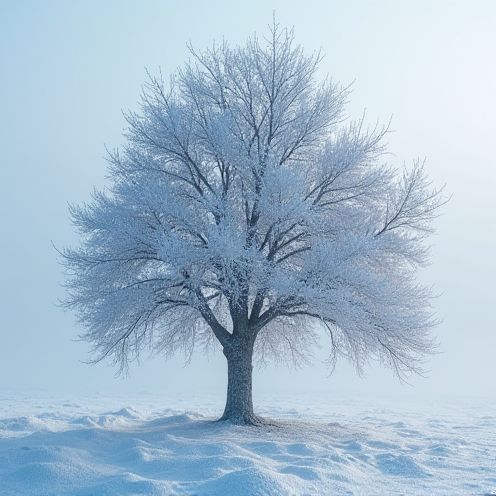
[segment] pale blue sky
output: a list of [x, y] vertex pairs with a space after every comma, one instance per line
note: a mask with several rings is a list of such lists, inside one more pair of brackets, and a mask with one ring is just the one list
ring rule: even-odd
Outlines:
[[295, 26], [297, 40], [309, 50], [322, 48], [326, 55], [321, 71], [344, 83], [356, 80], [349, 110], [351, 116], [359, 116], [365, 107], [369, 121], [394, 119], [389, 140], [396, 164], [426, 156], [428, 170], [437, 184], [447, 183], [453, 197], [437, 224], [438, 234], [433, 240], [433, 264], [421, 275], [442, 294], [433, 304], [444, 323], [437, 329], [441, 353], [430, 360], [428, 379], [412, 378], [415, 389], [397, 383], [388, 372], [373, 368], [365, 379], [357, 379], [344, 363], [330, 379], [318, 360], [315, 367], [290, 373], [284, 368], [265, 369], [255, 376], [255, 394], [281, 389], [295, 393], [312, 388], [337, 393], [419, 394], [423, 393], [496, 394], [496, 340], [494, 284], [496, 277], [495, 195], [496, 173], [494, 146], [496, 135], [496, 1], [311, 1], [255, 1], [239, 3], [226, 1], [1, 1], [0, 6], [0, 148], [0, 273], [3, 279], [0, 288], [0, 390], [44, 390], [125, 391], [150, 390], [173, 394], [182, 389], [189, 395], [203, 390], [224, 392], [224, 357], [198, 358], [186, 369], [180, 360], [144, 359], [140, 367], [133, 367], [129, 379], [115, 379], [113, 368], [80, 364], [87, 356], [87, 344], [73, 341], [79, 333], [72, 316], [55, 307], [63, 293], [61, 272], [51, 241], [62, 247], [77, 241], [68, 220], [67, 203], [86, 200], [94, 185], [102, 186], [105, 174], [104, 145], [119, 146], [124, 123], [121, 110], [135, 107], [146, 67], [172, 73], [187, 55], [186, 41], [200, 48], [222, 37], [237, 44], [255, 31], [261, 32], [271, 20], [274, 8], [282, 25]]

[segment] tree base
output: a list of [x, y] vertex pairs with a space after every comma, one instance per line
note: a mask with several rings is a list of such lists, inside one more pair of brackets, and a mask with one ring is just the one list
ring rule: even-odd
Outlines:
[[234, 425], [257, 426], [265, 426], [271, 424], [264, 419], [254, 414], [236, 415], [228, 415], [224, 414], [221, 418], [218, 419], [218, 422], [228, 422]]

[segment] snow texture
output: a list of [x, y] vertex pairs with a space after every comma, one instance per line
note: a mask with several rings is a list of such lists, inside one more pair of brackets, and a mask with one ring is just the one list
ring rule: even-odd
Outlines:
[[[333, 399], [327, 403], [310, 403], [302, 398], [259, 401], [262, 407], [259, 413], [275, 420], [273, 426], [259, 427], [238, 426], [212, 420], [219, 412], [219, 402], [208, 397], [170, 401], [145, 394], [123, 400], [136, 405], [117, 409], [123, 398], [66, 398], [0, 396], [0, 492], [3, 496], [26, 495], [101, 495], [236, 495], [240, 496], [317, 495], [496, 495], [496, 402], [431, 402], [421, 405], [373, 400]], [[188, 403], [204, 415], [184, 409]]]

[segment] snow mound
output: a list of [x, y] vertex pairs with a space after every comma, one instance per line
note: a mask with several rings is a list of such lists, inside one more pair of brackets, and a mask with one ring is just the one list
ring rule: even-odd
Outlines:
[[458, 408], [435, 415], [431, 413], [365, 408], [348, 402], [328, 411], [304, 409], [302, 414], [293, 406], [285, 410], [280, 404], [274, 411], [280, 420], [264, 427], [243, 427], [215, 421], [197, 414], [176, 409], [130, 407], [109, 410], [100, 414], [90, 411], [80, 414], [84, 408], [74, 403], [63, 403], [53, 411], [24, 416], [0, 418], [0, 492], [2, 496], [51, 494], [60, 496], [187, 495], [285, 496], [292, 495], [382, 495], [386, 494], [439, 495], [496, 494], [496, 416], [490, 408], [478, 415], [475, 410], [466, 410], [466, 415]]

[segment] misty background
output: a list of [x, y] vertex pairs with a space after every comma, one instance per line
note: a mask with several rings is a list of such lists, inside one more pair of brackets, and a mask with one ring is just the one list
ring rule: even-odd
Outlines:
[[220, 349], [208, 358], [198, 353], [186, 368], [182, 355], [167, 362], [163, 357], [143, 358], [140, 366], [132, 365], [129, 377], [117, 377], [110, 364], [87, 365], [89, 345], [76, 340], [80, 331], [73, 316], [57, 307], [57, 301], [64, 296], [62, 270], [51, 242], [60, 248], [79, 242], [69, 221], [67, 205], [88, 200], [93, 188], [105, 185], [106, 166], [104, 145], [113, 148], [123, 143], [124, 118], [121, 110], [136, 109], [145, 69], [170, 75], [188, 56], [187, 41], [200, 49], [224, 38], [232, 44], [242, 43], [255, 32], [264, 35], [275, 11], [281, 25], [295, 28], [296, 40], [309, 52], [321, 48], [325, 54], [319, 73], [345, 84], [355, 81], [348, 109], [350, 117], [359, 118], [366, 108], [366, 123], [393, 121], [388, 139], [392, 154], [387, 160], [400, 167], [419, 157], [427, 157], [427, 170], [437, 187], [445, 183], [452, 198], [435, 224], [438, 232], [432, 239], [432, 265], [421, 272], [421, 280], [433, 286], [439, 297], [432, 303], [442, 323], [435, 331], [440, 345], [438, 354], [428, 358], [426, 377], [411, 377], [410, 385], [400, 384], [390, 371], [373, 364], [364, 378], [357, 377], [350, 366], [341, 361], [332, 377], [324, 364], [325, 350], [316, 350], [314, 365], [297, 370], [275, 365], [255, 371], [254, 395], [286, 394], [369, 395], [428, 397], [443, 395], [496, 396], [496, 339], [494, 283], [496, 276], [495, 184], [496, 98], [496, 1], [329, 1], [323, 0], [230, 2], [226, 0], [194, 1], [0, 1], [0, 310], [0, 391], [99, 392], [135, 393], [141, 391], [191, 397], [207, 391], [224, 396], [227, 368]]

